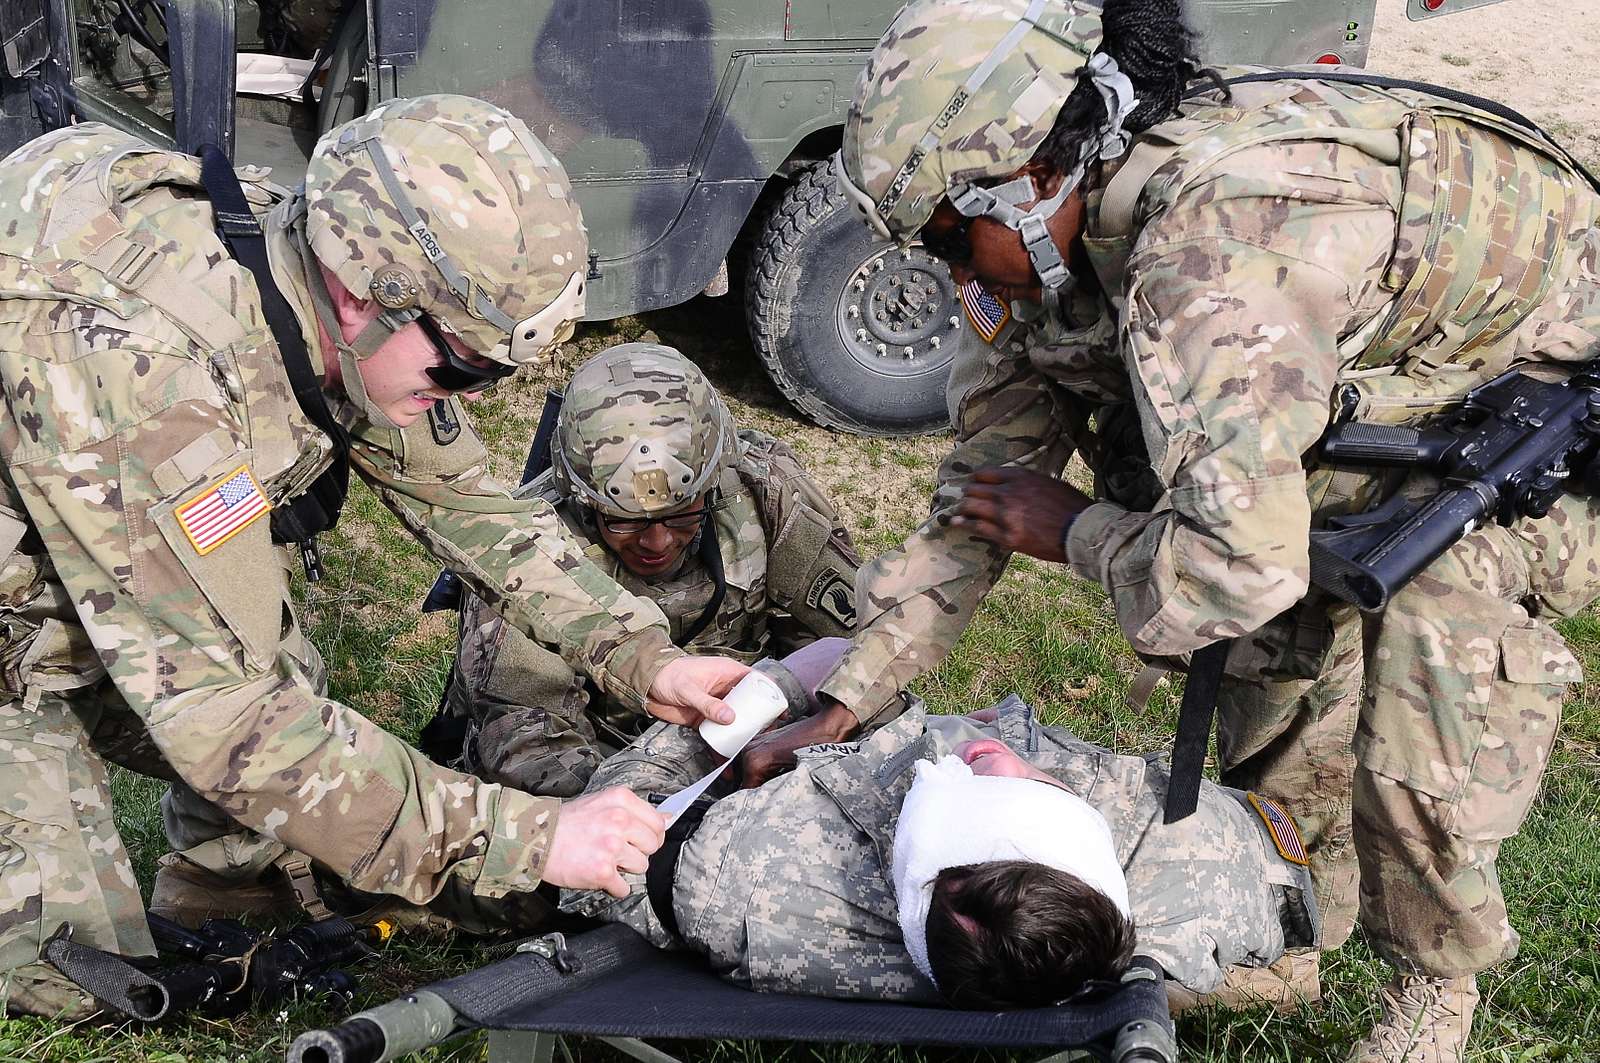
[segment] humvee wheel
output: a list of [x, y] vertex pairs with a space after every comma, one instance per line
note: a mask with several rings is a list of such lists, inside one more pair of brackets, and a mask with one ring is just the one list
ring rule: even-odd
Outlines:
[[803, 413], [824, 426], [865, 435], [902, 436], [941, 430], [948, 423], [945, 389], [951, 357], [965, 327], [953, 282], [947, 269], [917, 246], [904, 250], [873, 238], [839, 188], [827, 161], [804, 170], [771, 211], [758, 238], [746, 279], [746, 309], [753, 343], [775, 385]]

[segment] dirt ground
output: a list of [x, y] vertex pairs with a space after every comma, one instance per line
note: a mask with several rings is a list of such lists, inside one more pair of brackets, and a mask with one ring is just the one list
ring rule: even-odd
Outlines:
[[1380, 73], [1427, 81], [1479, 94], [1505, 103], [1538, 122], [1591, 166], [1600, 162], [1600, 0], [1510, 0], [1477, 9], [1411, 23], [1405, 16], [1406, 0], [1379, 0], [1368, 68]]

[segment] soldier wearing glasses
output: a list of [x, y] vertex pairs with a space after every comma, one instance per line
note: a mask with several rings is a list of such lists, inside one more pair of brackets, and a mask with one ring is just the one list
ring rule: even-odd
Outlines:
[[[600, 353], [578, 369], [567, 388], [552, 447], [552, 466], [519, 492], [550, 501], [589, 560], [631, 593], [653, 601], [667, 618], [674, 643], [696, 654], [714, 654], [746, 661], [785, 654], [824, 636], [849, 636], [854, 626], [854, 578], [859, 559], [832, 504], [784, 444], [758, 431], [736, 429], [728, 409], [698, 368], [671, 347], [630, 342]], [[486, 779], [540, 795], [569, 796], [580, 793], [610, 746], [623, 746], [650, 721], [634, 707], [601, 692], [550, 648], [504, 623], [480, 598], [468, 595], [462, 608], [459, 657], [446, 697], [445, 714], [467, 721], [461, 766]], [[820, 718], [807, 727], [821, 740], [831, 737]]]

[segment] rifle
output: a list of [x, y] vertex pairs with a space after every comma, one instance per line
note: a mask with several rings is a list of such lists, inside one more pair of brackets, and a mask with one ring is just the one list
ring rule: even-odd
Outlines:
[[1419, 468], [1438, 474], [1443, 487], [1431, 497], [1414, 501], [1399, 493], [1367, 513], [1330, 519], [1324, 529], [1311, 532], [1310, 553], [1311, 583], [1367, 612], [1381, 611], [1398, 589], [1489, 518], [1505, 526], [1522, 517], [1542, 518], [1563, 493], [1590, 480], [1600, 442], [1600, 363], [1591, 363], [1567, 380], [1551, 384], [1513, 369], [1473, 389], [1441, 425], [1423, 429], [1345, 422], [1330, 429], [1321, 446], [1321, 460], [1330, 464]]

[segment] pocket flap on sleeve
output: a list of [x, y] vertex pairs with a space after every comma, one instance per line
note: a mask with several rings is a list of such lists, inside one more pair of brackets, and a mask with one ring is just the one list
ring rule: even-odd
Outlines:
[[6, 561], [21, 542], [29, 527], [26, 522], [12, 515], [5, 508], [0, 508], [0, 567], [3, 567]]
[[1532, 622], [1528, 627], [1519, 626], [1508, 629], [1501, 638], [1501, 660], [1505, 678], [1514, 683], [1568, 684], [1582, 680], [1581, 666], [1562, 638], [1543, 624]]

